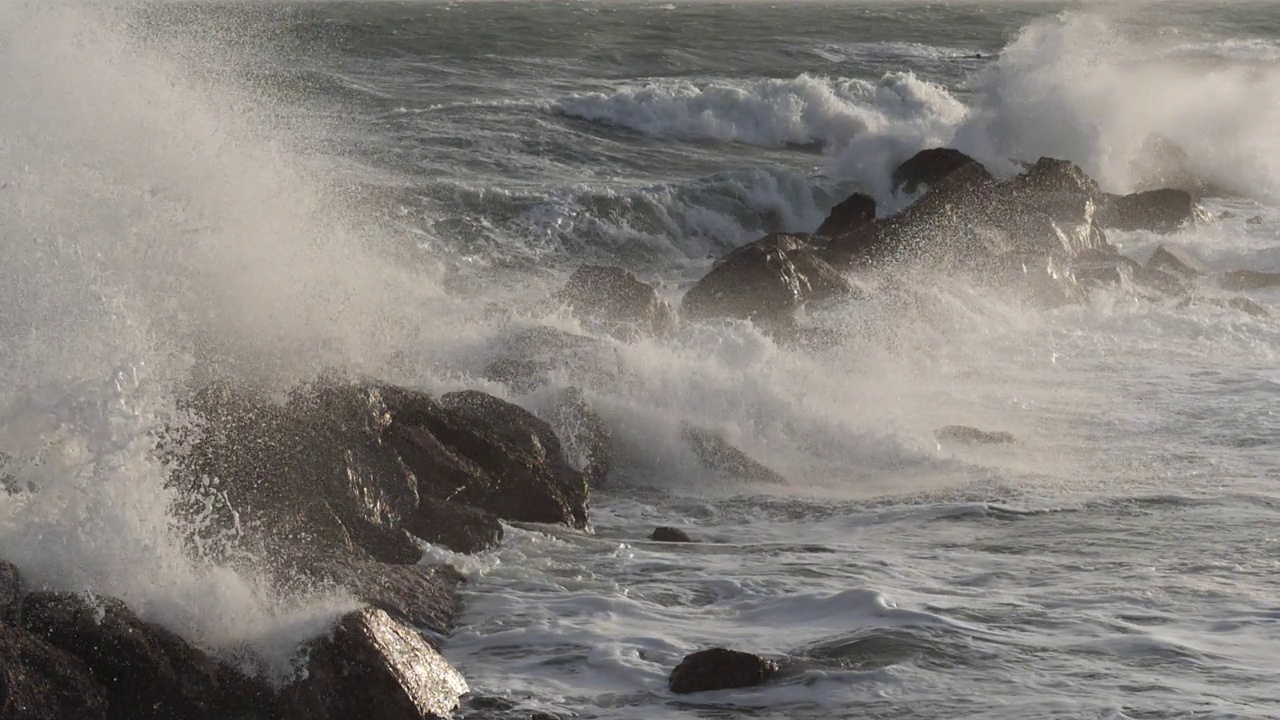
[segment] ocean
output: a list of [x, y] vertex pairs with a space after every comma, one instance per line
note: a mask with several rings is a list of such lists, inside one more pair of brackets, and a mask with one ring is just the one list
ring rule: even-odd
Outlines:
[[[863, 296], [808, 317], [837, 340], [815, 350], [780, 344], [747, 321], [685, 323], [670, 337], [617, 341], [547, 300], [583, 262], [626, 267], [675, 303], [720, 255], [773, 231], [810, 232], [852, 191], [871, 193], [886, 214], [910, 202], [888, 184], [893, 167], [923, 147], [955, 146], [1004, 174], [1043, 155], [1074, 160], [1113, 193], [1148, 183], [1152, 142], [1176, 142], [1213, 218], [1169, 235], [1107, 231], [1122, 253], [1144, 261], [1160, 243], [1178, 243], [1216, 269], [1280, 270], [1280, 5], [1242, 0], [1073, 2], [757, 2], [594, 0], [88, 3], [0, 0], [0, 488], [0, 553], [40, 586], [107, 593], [213, 650], [255, 653], [279, 665], [352, 601], [330, 588], [281, 596], [246, 567], [189, 540], [201, 517], [178, 516], [154, 433], [182, 419], [175, 390], [212, 356], [225, 375], [278, 393], [334, 367], [438, 392], [474, 387], [545, 413], [561, 388], [578, 387], [612, 429], [618, 459], [606, 486], [591, 493], [591, 531], [513, 524], [502, 547], [473, 557], [429, 550], [467, 575], [465, 616], [442, 650], [477, 691], [569, 718], [1280, 718], [1280, 491], [1280, 323], [1215, 302], [1232, 295], [1207, 285], [1187, 304], [1124, 285], [1092, 290], [1084, 302], [1050, 308], [953, 273], [904, 268], [852, 275]], [[508, 387], [482, 374], [505, 337], [538, 325], [599, 337], [608, 352], [576, 359], [539, 390]], [[716, 645], [795, 660], [796, 672], [762, 687], [675, 697], [665, 679], [684, 654]], [[788, 480], [766, 486], [710, 475], [680, 436], [685, 423], [713, 429]], [[1014, 434], [1017, 443], [972, 447], [937, 442], [933, 430], [954, 423]], [[702, 542], [679, 546], [646, 539], [656, 525], [680, 526]], [[1248, 292], [1261, 307], [1280, 313], [1280, 290]]]

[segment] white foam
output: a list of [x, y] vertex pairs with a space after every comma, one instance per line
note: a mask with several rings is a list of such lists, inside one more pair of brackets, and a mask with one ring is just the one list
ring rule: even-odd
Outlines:
[[553, 105], [558, 112], [584, 119], [616, 125], [654, 136], [732, 141], [770, 147], [805, 145], [841, 146], [860, 134], [878, 131], [896, 123], [917, 123], [931, 112], [945, 115], [959, 111], [959, 104], [938, 87], [909, 74], [894, 73], [878, 84], [859, 80], [804, 75], [788, 80], [767, 79], [743, 84], [720, 80], [697, 83], [686, 81], [656, 81], [641, 87], [625, 87], [611, 93], [589, 93], [562, 98]]

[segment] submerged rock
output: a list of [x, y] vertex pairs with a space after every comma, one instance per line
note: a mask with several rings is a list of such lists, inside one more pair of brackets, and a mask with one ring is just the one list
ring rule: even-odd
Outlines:
[[31, 634], [15, 628], [0, 625], [0, 720], [106, 720], [108, 707], [105, 689], [91, 677], [87, 666], [78, 659]]
[[672, 330], [675, 324], [675, 314], [669, 304], [659, 296], [653, 287], [641, 281], [631, 272], [612, 266], [582, 265], [574, 272], [558, 295], [559, 299], [567, 303], [580, 320], [593, 320], [602, 323], [606, 332], [621, 339], [629, 339], [638, 335], [663, 335]]
[[651, 534], [649, 539], [658, 542], [681, 543], [692, 543], [696, 541], [685, 531], [677, 528], [667, 526], [663, 526], [655, 529]]
[[1280, 273], [1245, 270], [1229, 271], [1222, 275], [1219, 282], [1220, 286], [1227, 290], [1238, 291], [1254, 290], [1280, 286]]
[[501, 339], [494, 348], [495, 358], [483, 370], [484, 378], [505, 384], [515, 392], [526, 393], [546, 385], [553, 373], [573, 374], [579, 378], [585, 374], [617, 375], [617, 368], [606, 361], [615, 360], [606, 342], [592, 337], [570, 333], [548, 327], [536, 327], [521, 330]]
[[673, 693], [681, 694], [756, 686], [764, 683], [780, 671], [776, 662], [753, 654], [721, 648], [714, 648], [687, 655], [669, 676], [669, 688]]
[[829, 237], [845, 234], [853, 231], [865, 224], [874, 220], [876, 216], [876, 201], [870, 196], [859, 192], [855, 192], [843, 201], [833, 207], [828, 216], [815, 232], [816, 236]]
[[1208, 275], [1212, 272], [1205, 263], [1179, 246], [1168, 244], [1161, 244], [1155, 251], [1147, 264], [1148, 268], [1165, 271], [1188, 278], [1194, 278]]
[[165, 628], [139, 620], [121, 601], [112, 598], [79, 594], [39, 592], [26, 595], [21, 604], [20, 627], [83, 662], [93, 680], [105, 689], [109, 718], [123, 720], [209, 720], [271, 718], [274, 713], [274, 694], [269, 685], [205, 654]]
[[774, 234], [734, 250], [723, 258], [687, 292], [682, 301], [682, 311], [689, 319], [732, 318], [750, 320], [767, 327], [786, 328], [792, 325], [795, 312], [807, 303], [827, 301], [852, 296], [854, 291], [848, 280], [824, 260], [820, 259], [807, 239], [796, 235]]
[[1000, 431], [984, 431], [972, 427], [956, 425], [951, 425], [935, 430], [934, 435], [939, 442], [949, 441], [973, 445], [1004, 444], [1015, 443], [1015, 438], [1011, 433]]
[[603, 486], [613, 463], [614, 455], [612, 433], [601, 417], [587, 401], [579, 388], [571, 387], [559, 392], [552, 413], [552, 419], [561, 439], [566, 457], [575, 462], [576, 466], [581, 468], [592, 488]]
[[395, 620], [379, 609], [367, 609], [349, 614], [338, 623], [330, 636], [311, 644], [306, 678], [283, 689], [282, 696], [285, 720], [347, 720], [354, 717], [369, 720], [448, 720], [459, 703], [459, 698], [469, 690], [465, 679], [413, 628]]
[[786, 484], [786, 479], [779, 474], [753, 459], [745, 453], [711, 430], [696, 427], [685, 423], [681, 429], [682, 435], [700, 461], [709, 469], [740, 479], [775, 484]]

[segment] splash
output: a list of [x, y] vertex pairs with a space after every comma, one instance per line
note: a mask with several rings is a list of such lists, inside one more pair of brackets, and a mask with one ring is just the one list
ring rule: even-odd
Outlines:
[[0, 8], [0, 90], [7, 99], [0, 111], [0, 244], [3, 248], [0, 329], [0, 448], [5, 458], [0, 506], [0, 550], [35, 587], [106, 593], [124, 599], [145, 619], [159, 622], [208, 647], [229, 650], [249, 646], [270, 663], [283, 660], [300, 639], [311, 636], [352, 603], [344, 594], [319, 591], [307, 597], [279, 597], [251, 567], [222, 567], [183, 550], [188, 528], [169, 512], [176, 499], [153, 452], [155, 432], [182, 421], [173, 399], [193, 372], [216, 373], [268, 388], [282, 388], [325, 367], [386, 367], [450, 317], [437, 283], [370, 251], [371, 239], [385, 229], [359, 211], [332, 184], [331, 168], [290, 151], [277, 120], [237, 84], [186, 64], [192, 53], [177, 53], [135, 16], [71, 4], [4, 3]]

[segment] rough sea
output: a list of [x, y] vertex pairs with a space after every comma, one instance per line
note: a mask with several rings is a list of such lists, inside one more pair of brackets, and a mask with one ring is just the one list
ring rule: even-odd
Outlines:
[[[886, 213], [910, 202], [889, 192], [889, 172], [920, 148], [954, 145], [1002, 172], [1044, 155], [1076, 161], [1113, 193], [1141, 187], [1153, 137], [1182, 145], [1191, 171], [1220, 194], [1202, 201], [1215, 218], [1169, 237], [1109, 231], [1123, 253], [1144, 261], [1160, 242], [1176, 242], [1218, 269], [1280, 270], [1280, 8], [1264, 2], [733, 2], [563, 1], [144, 3], [0, 0], [0, 476], [0, 553], [45, 587], [109, 593], [211, 649], [252, 651], [281, 661], [351, 601], [327, 590], [281, 598], [249, 571], [206, 561], [153, 453], [156, 429], [181, 420], [173, 395], [197, 359], [211, 356], [242, 381], [281, 390], [335, 366], [437, 391], [475, 387], [543, 412], [559, 388], [578, 386], [612, 428], [620, 457], [606, 488], [592, 493], [592, 533], [538, 526], [511, 527], [500, 549], [473, 557], [430, 551], [467, 574], [465, 617], [443, 651], [477, 691], [578, 718], [1280, 718], [1280, 322], [1211, 302], [1227, 294], [1207, 287], [1187, 306], [1126, 287], [1094, 291], [1086, 302], [1050, 309], [954, 275], [905, 270], [854, 277], [867, 296], [808, 318], [839, 338], [825, 350], [781, 347], [747, 322], [687, 324], [671, 338], [617, 342], [545, 300], [581, 262], [622, 265], [674, 301], [725, 252], [774, 230], [810, 231], [851, 191], [871, 192]], [[482, 379], [479, 372], [511, 333], [540, 324], [601, 337], [609, 352], [580, 359], [548, 388], [527, 393]], [[796, 660], [798, 672], [760, 688], [674, 697], [665, 678], [685, 654], [714, 644]], [[790, 481], [767, 487], [708, 475], [680, 436], [684, 422], [715, 429]], [[933, 429], [954, 423], [1013, 433], [1017, 443], [973, 448], [938, 444]], [[645, 540], [656, 525], [680, 526], [704, 542], [675, 546]], [[1280, 292], [1250, 293], [1252, 300], [1280, 313]]]

